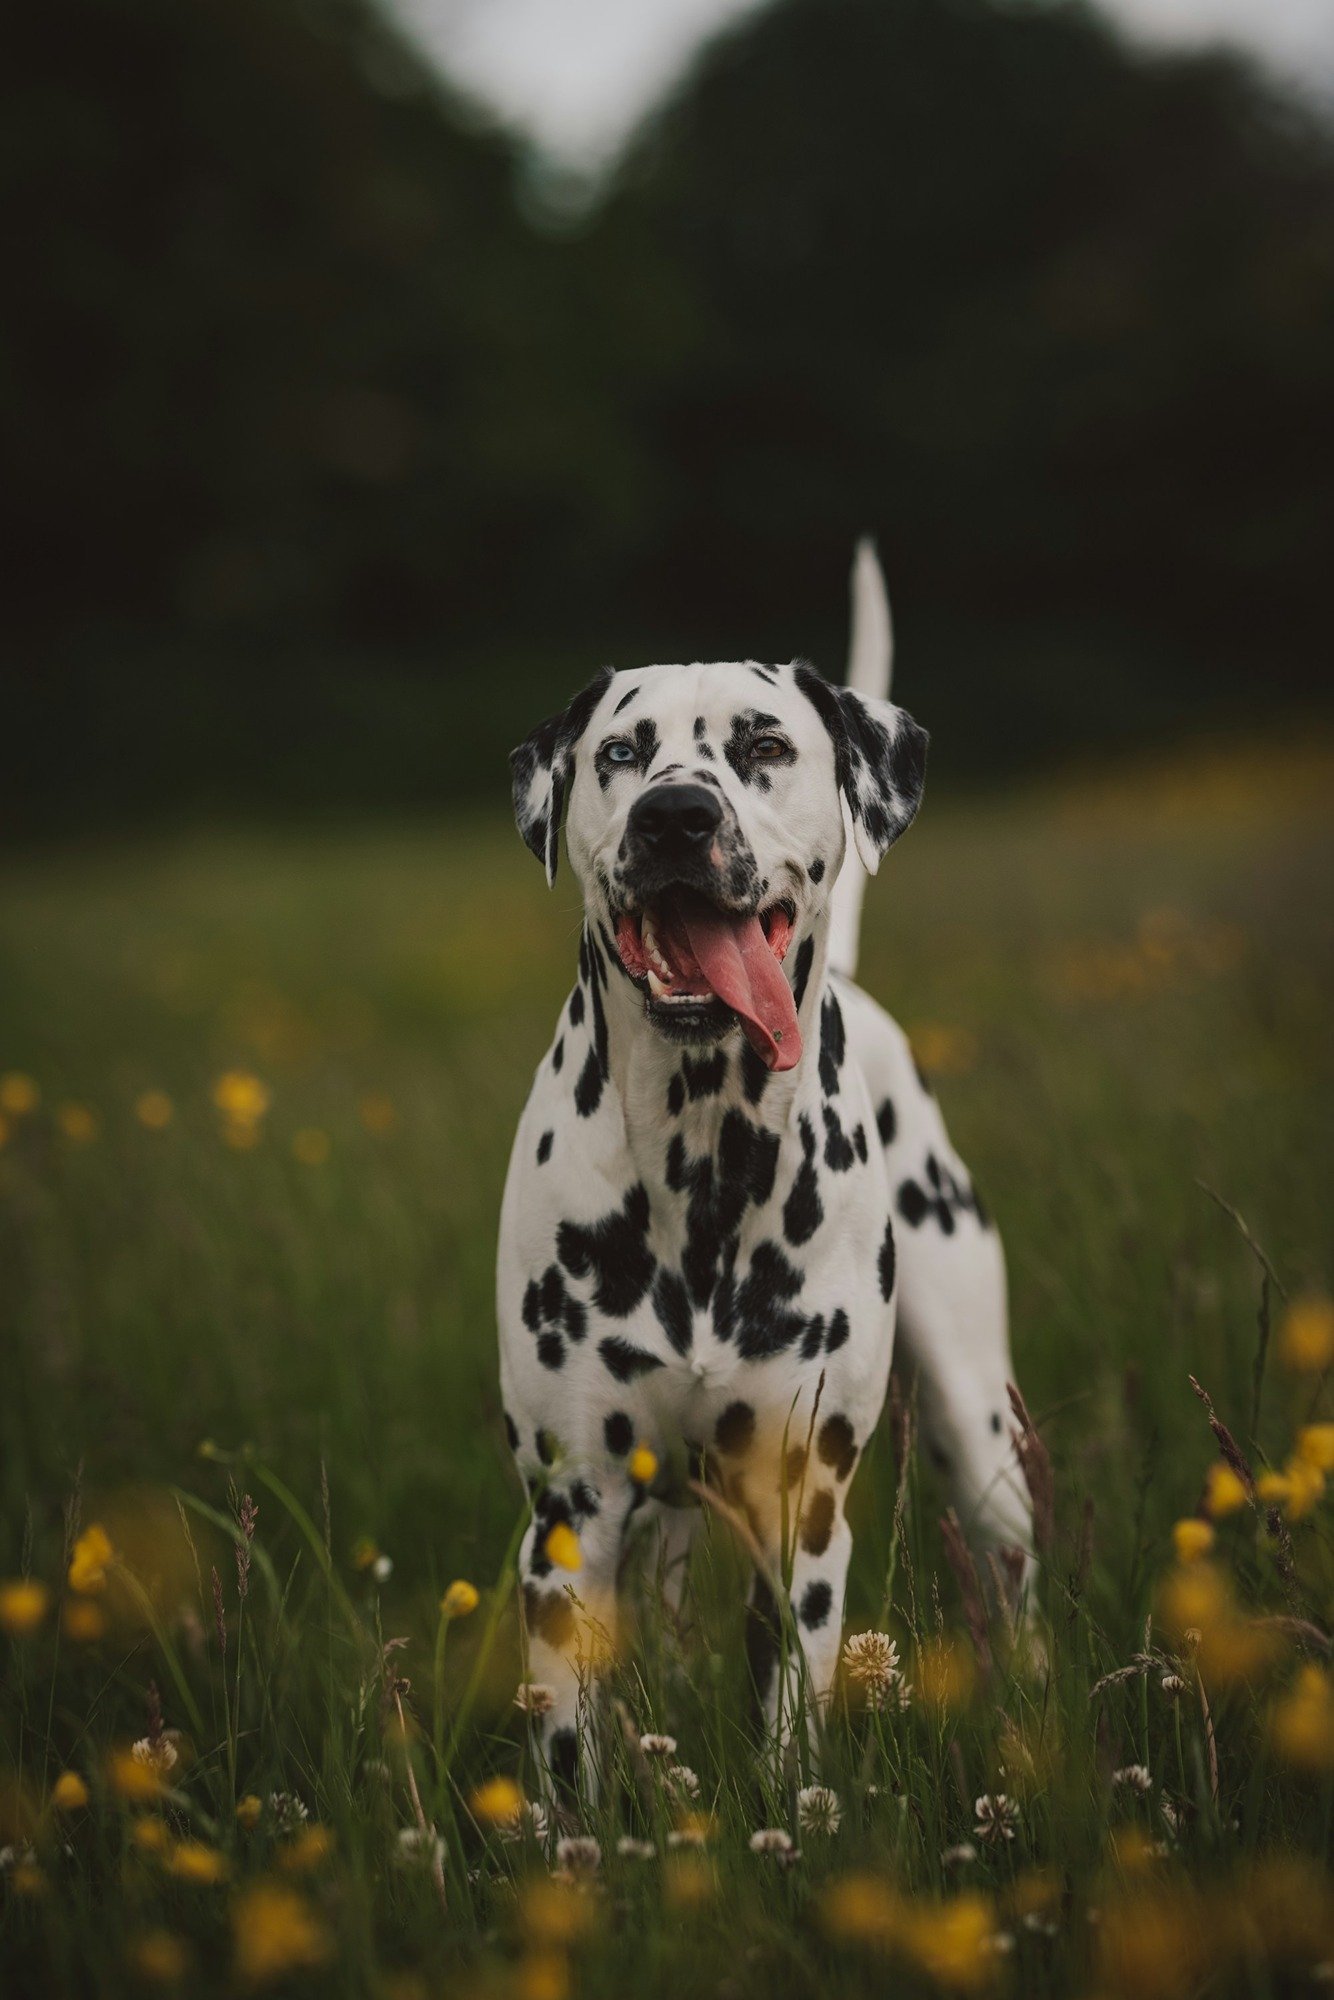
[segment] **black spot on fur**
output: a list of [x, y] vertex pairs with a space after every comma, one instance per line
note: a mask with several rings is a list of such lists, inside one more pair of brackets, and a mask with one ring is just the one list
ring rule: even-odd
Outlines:
[[769, 1079], [769, 1071], [763, 1060], [747, 1041], [742, 1047], [740, 1067], [744, 1091], [747, 1102], [753, 1105], [758, 1103], [763, 1094]]
[[576, 1108], [580, 1116], [589, 1117], [596, 1111], [600, 1103], [605, 1079], [605, 1075], [595, 1047], [590, 1046], [574, 1094]]
[[683, 1107], [685, 1099], [685, 1084], [682, 1075], [678, 1072], [672, 1075], [668, 1086], [667, 1105], [669, 1115], [674, 1117], [679, 1115]]
[[793, 988], [795, 1005], [798, 1011], [801, 1007], [812, 967], [814, 954], [814, 936], [808, 936], [799, 947], [795, 964]]
[[897, 1201], [900, 1214], [911, 1227], [918, 1227], [924, 1219], [930, 1205], [923, 1190], [916, 1181], [909, 1179], [902, 1183], [898, 1191]]
[[999, 1412], [993, 1412], [990, 1421], [990, 1426], [993, 1433], [1000, 1434], [1002, 1427], [1002, 1420]]
[[608, 1370], [616, 1380], [624, 1383], [664, 1365], [662, 1358], [617, 1336], [611, 1336], [600, 1341], [598, 1350]]
[[690, 1351], [693, 1334], [691, 1307], [684, 1283], [676, 1273], [660, 1268], [653, 1289], [653, 1304], [655, 1315], [675, 1353], [684, 1355]]
[[832, 1588], [827, 1580], [817, 1579], [809, 1584], [802, 1596], [799, 1614], [801, 1622], [809, 1631], [822, 1628], [828, 1620], [832, 1604]]
[[806, 1451], [804, 1446], [797, 1445], [790, 1448], [787, 1454], [785, 1472], [786, 1485], [790, 1488], [798, 1484], [804, 1471], [806, 1462]]
[[623, 1456], [628, 1453], [634, 1440], [634, 1432], [630, 1417], [623, 1411], [618, 1410], [608, 1413], [603, 1422], [604, 1439], [607, 1449], [616, 1456]]
[[795, 761], [795, 752], [789, 747], [783, 755], [758, 761], [751, 756], [751, 746], [757, 737], [781, 728], [780, 718], [759, 710], [746, 710], [733, 715], [729, 736], [723, 747], [726, 760], [742, 783], [767, 792], [771, 787], [771, 773], [775, 766], [791, 765]]
[[538, 1456], [543, 1465], [550, 1466], [555, 1460], [557, 1444], [553, 1434], [544, 1428], [539, 1428], [536, 1433], [535, 1443]]
[[543, 1366], [554, 1371], [560, 1369], [563, 1365], [565, 1354], [564, 1343], [559, 1334], [554, 1332], [546, 1332], [539, 1337], [537, 1345], [538, 1359]]
[[750, 1404], [737, 1399], [727, 1406], [718, 1418], [715, 1430], [715, 1441], [720, 1451], [731, 1456], [742, 1456], [751, 1448], [755, 1433], [755, 1412]]
[[896, 1111], [892, 1102], [888, 1097], [881, 1102], [876, 1115], [877, 1128], [882, 1144], [887, 1146], [894, 1141], [897, 1129]]
[[571, 994], [568, 1006], [568, 1016], [571, 1027], [577, 1028], [582, 1024], [585, 1014], [584, 990], [581, 985], [576, 985]]
[[503, 1411], [503, 1418], [507, 1441], [512, 1452], [517, 1452], [520, 1441], [518, 1429], [508, 1411]]
[[637, 685], [627, 690], [618, 701], [613, 710], [613, 715], [617, 715], [623, 712], [640, 690]]
[[835, 1503], [833, 1493], [828, 1489], [820, 1488], [812, 1497], [805, 1511], [801, 1526], [801, 1546], [808, 1554], [819, 1556], [825, 1552], [830, 1542], [835, 1515]]
[[830, 990], [824, 994], [821, 1009], [821, 1029], [819, 1071], [822, 1089], [827, 1097], [838, 1093], [840, 1074], [846, 1051], [846, 1039], [842, 1013], [836, 995]]
[[725, 1115], [719, 1135], [717, 1158], [706, 1155], [692, 1159], [679, 1132], [670, 1141], [666, 1165], [668, 1186], [675, 1192], [687, 1194], [686, 1241], [682, 1268], [692, 1299], [701, 1307], [708, 1303], [717, 1282], [719, 1266], [735, 1242], [747, 1205], [767, 1202], [773, 1191], [780, 1137], [756, 1126], [739, 1111], [731, 1110]]
[[855, 1434], [847, 1418], [840, 1413], [827, 1418], [821, 1427], [817, 1441], [817, 1448], [821, 1461], [833, 1469], [840, 1480], [846, 1480], [853, 1470], [856, 1460]]
[[938, 1160], [933, 1151], [927, 1153], [923, 1179], [925, 1185], [911, 1178], [901, 1183], [897, 1197], [898, 1211], [911, 1226], [918, 1227], [929, 1218], [935, 1221], [945, 1236], [952, 1235], [956, 1227], [956, 1217], [962, 1213], [973, 1212], [983, 1228], [989, 1227], [989, 1218], [974, 1188], [958, 1181], [947, 1166]]
[[554, 1131], [548, 1128], [540, 1137], [536, 1151], [536, 1160], [539, 1165], [544, 1164], [550, 1159], [554, 1137]]
[[570, 1599], [564, 1590], [542, 1592], [533, 1582], [525, 1582], [523, 1596], [528, 1627], [557, 1651], [564, 1650], [574, 1636], [575, 1616]]
[[826, 863], [821, 857], [815, 857], [808, 865], [807, 871], [809, 878], [813, 884], [818, 885], [823, 878], [826, 868]]
[[850, 1336], [850, 1325], [846, 1311], [838, 1307], [830, 1318], [828, 1331], [825, 1341], [825, 1354], [832, 1354], [845, 1344]]
[[585, 1480], [577, 1479], [572, 1484], [570, 1491], [571, 1503], [576, 1516], [586, 1519], [596, 1517], [600, 1511], [600, 1503], [597, 1493]]
[[859, 1161], [865, 1164], [868, 1158], [868, 1145], [864, 1126], [860, 1122], [853, 1128], [852, 1139], [853, 1147]]
[[548, 1759], [553, 1781], [571, 1798], [577, 1797], [578, 1785], [578, 1740], [576, 1731], [567, 1725], [555, 1730], [551, 1736]]
[[795, 1247], [809, 1241], [823, 1219], [823, 1211], [815, 1162], [816, 1144], [815, 1135], [809, 1119], [803, 1114], [799, 1120], [799, 1131], [804, 1156], [791, 1185], [783, 1209], [783, 1227], [786, 1240]]
[[723, 1339], [735, 1330], [739, 1356], [747, 1361], [765, 1358], [791, 1345], [806, 1328], [804, 1317], [783, 1310], [786, 1302], [796, 1297], [802, 1287], [802, 1273], [792, 1265], [778, 1245], [766, 1240], [756, 1247], [746, 1278], [736, 1288], [729, 1302], [726, 1331], [720, 1302], [715, 1311], [716, 1328]]
[[824, 1156], [826, 1165], [834, 1172], [850, 1171], [856, 1157], [854, 1146], [844, 1133], [838, 1113], [829, 1103], [823, 1105], [823, 1117], [826, 1134]]
[[878, 1257], [878, 1270], [880, 1290], [884, 1300], [889, 1301], [893, 1294], [896, 1277], [896, 1249], [892, 1217], [886, 1220], [885, 1231]]
[[820, 1351], [824, 1336], [824, 1321], [822, 1315], [816, 1315], [806, 1321], [800, 1349], [801, 1359], [808, 1361], [813, 1359]]
[[768, 685], [774, 686], [778, 685], [778, 677], [773, 669], [751, 662], [751, 671]]
[[564, 1051], [563, 1037], [559, 1037], [553, 1047], [551, 1059], [553, 1072], [559, 1073], [563, 1065]]
[[721, 1091], [727, 1073], [727, 1054], [720, 1048], [696, 1062], [687, 1054], [683, 1056], [683, 1068], [685, 1087], [692, 1102], [716, 1095]]
[[557, 1255], [567, 1270], [577, 1277], [594, 1276], [594, 1302], [601, 1311], [613, 1317], [625, 1317], [637, 1307], [647, 1291], [654, 1275], [655, 1261], [645, 1242], [649, 1219], [649, 1199], [641, 1182], [635, 1184], [627, 1193], [620, 1209], [587, 1226], [563, 1220], [557, 1232]]

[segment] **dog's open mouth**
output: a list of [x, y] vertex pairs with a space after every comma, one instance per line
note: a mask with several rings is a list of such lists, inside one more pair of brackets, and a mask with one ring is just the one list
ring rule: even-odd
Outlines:
[[772, 1071], [790, 1070], [800, 1058], [802, 1046], [792, 990], [780, 967], [792, 937], [795, 913], [791, 905], [780, 901], [757, 914], [741, 915], [720, 909], [696, 890], [678, 886], [661, 891], [650, 909], [624, 912], [618, 920], [616, 938], [620, 959], [631, 976], [646, 983], [652, 1009], [696, 1011], [718, 1000], [737, 1016], [750, 1043]]

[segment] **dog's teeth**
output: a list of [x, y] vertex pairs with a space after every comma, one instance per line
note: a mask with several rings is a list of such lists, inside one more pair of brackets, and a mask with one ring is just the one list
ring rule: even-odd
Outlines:
[[669, 990], [667, 985], [658, 975], [651, 962], [647, 968], [647, 976], [650, 992], [655, 998], [662, 998], [666, 996]]
[[672, 975], [672, 969], [659, 947], [656, 933], [650, 917], [646, 914], [643, 920], [642, 931], [643, 944], [646, 956], [663, 980], [670, 982]]

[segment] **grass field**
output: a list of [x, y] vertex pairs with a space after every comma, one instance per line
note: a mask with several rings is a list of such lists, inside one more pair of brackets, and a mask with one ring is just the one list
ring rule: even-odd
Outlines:
[[[884, 1989], [1154, 1995], [1299, 1992], [1334, 1970], [1330, 1861], [1334, 1711], [1324, 1636], [1334, 1619], [1334, 1510], [1317, 1470], [1334, 1432], [1308, 1432], [1305, 1474], [1216, 1519], [1214, 1556], [1178, 1564], [1172, 1524], [1196, 1513], [1217, 1450], [1193, 1373], [1256, 1471], [1285, 1466], [1300, 1428], [1334, 1420], [1324, 1349], [1334, 1257], [1330, 746], [1254, 744], [997, 801], [930, 805], [870, 896], [862, 978], [907, 1025], [1008, 1243], [1017, 1371], [1056, 1470], [1056, 1534], [1041, 1563], [1042, 1648], [1009, 1652], [1002, 1618], [979, 1666], [936, 1522], [944, 1500], [913, 1458], [897, 1535], [895, 1454], [884, 1428], [857, 1475], [848, 1632], [875, 1626], [893, 1557], [892, 1633], [915, 1691], [904, 1711], [840, 1699], [829, 1719], [824, 1775], [841, 1800], [837, 1833], [802, 1829], [796, 1783], [748, 1748], [736, 1549], [711, 1519], [684, 1637], [644, 1595], [640, 1652], [619, 1664], [615, 1753], [625, 1777], [587, 1818], [604, 1858], [581, 1886], [537, 1839], [503, 1840], [504, 1777], [535, 1789], [512, 1696], [521, 1673], [507, 1564], [524, 1502], [505, 1452], [494, 1370], [492, 1243], [510, 1133], [572, 971], [579, 915], [567, 872], [551, 897], [509, 826], [454, 822], [342, 834], [225, 835], [10, 859], [0, 877], [0, 1569], [1, 1988], [31, 1994], [282, 1989], [395, 1996], [836, 1993]], [[670, 1730], [701, 1791], [675, 1798], [635, 1746], [646, 1729]], [[974, 1800], [1004, 1792], [1017, 1808], [1014, 1839], [980, 1837]], [[421, 1818], [440, 1833], [440, 1869], [397, 1838]], [[787, 1830], [800, 1862], [749, 1851], [762, 1826]], [[1262, 1262], [1220, 1201], [1235, 1209], [1272, 1266], [1262, 1370]], [[451, 1579], [479, 1587], [475, 1611], [441, 1619]], [[1090, 1696], [1094, 1682], [1150, 1652], [1154, 1665]], [[259, 1503], [252, 1543], [228, 1490]], [[622, 1835], [650, 1843], [654, 1859], [616, 1853]]]

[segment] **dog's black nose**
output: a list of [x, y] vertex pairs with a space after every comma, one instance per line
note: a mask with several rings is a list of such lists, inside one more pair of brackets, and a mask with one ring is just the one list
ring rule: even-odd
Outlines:
[[700, 784], [658, 784], [641, 795], [628, 815], [627, 828], [632, 840], [658, 855], [693, 852], [709, 841], [722, 822], [723, 803], [716, 792]]

